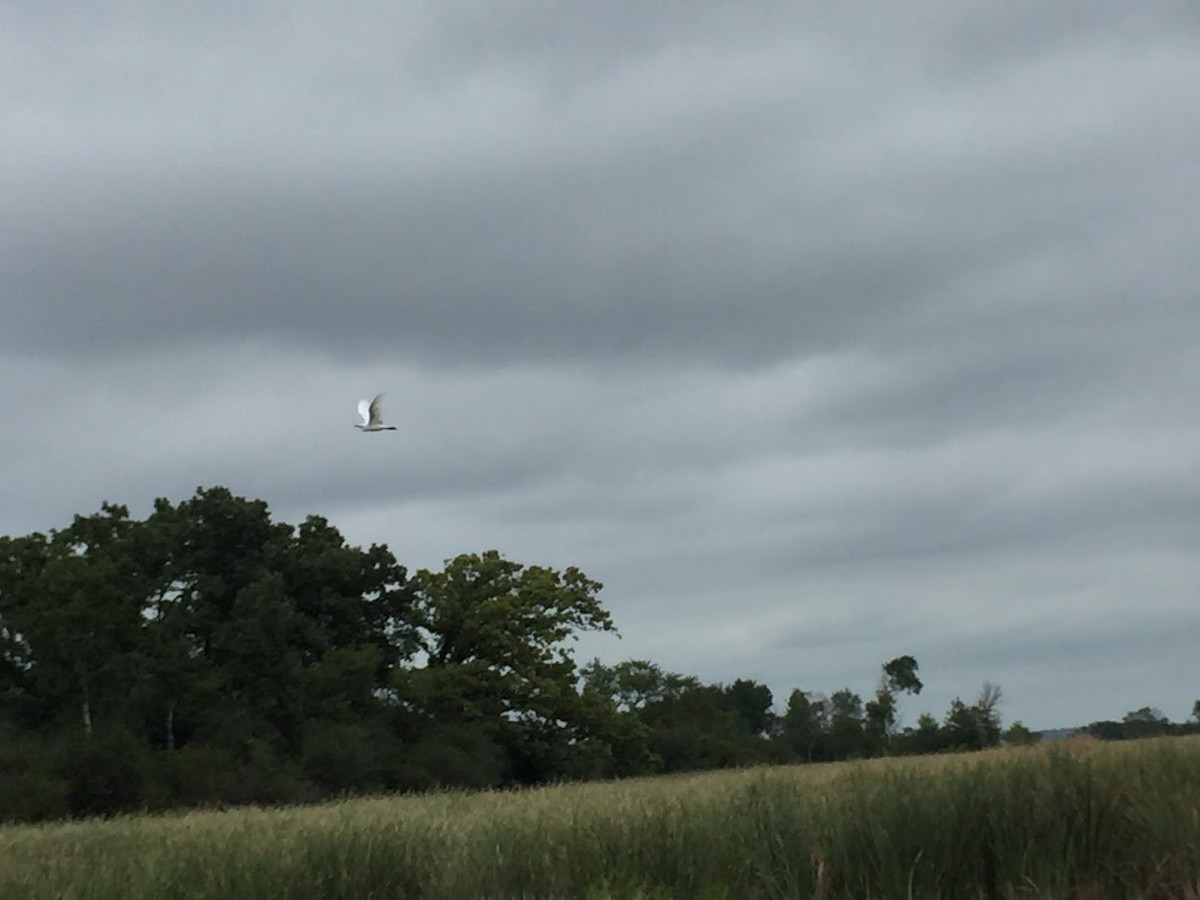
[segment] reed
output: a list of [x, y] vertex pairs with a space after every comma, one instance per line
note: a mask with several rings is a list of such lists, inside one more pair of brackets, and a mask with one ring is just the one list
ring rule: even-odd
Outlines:
[[552, 787], [514, 792], [452, 793], [365, 799], [289, 809], [243, 809], [0, 828], [0, 897], [69, 900], [169, 900], [173, 898], [438, 898], [524, 897], [627, 898], [948, 898], [1136, 898], [1200, 900], [1200, 738], [1175, 737], [1120, 744], [1067, 744], [936, 757], [770, 768]]

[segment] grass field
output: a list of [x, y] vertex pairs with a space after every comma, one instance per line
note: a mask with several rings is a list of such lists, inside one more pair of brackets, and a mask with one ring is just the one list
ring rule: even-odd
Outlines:
[[1122, 744], [1085, 743], [916, 759], [761, 769], [505, 792], [371, 799], [284, 810], [245, 809], [0, 828], [0, 897], [123, 900], [183, 898], [473, 898], [480, 897], [801, 898], [1190, 898], [1200, 900], [1200, 738], [1168, 738]]

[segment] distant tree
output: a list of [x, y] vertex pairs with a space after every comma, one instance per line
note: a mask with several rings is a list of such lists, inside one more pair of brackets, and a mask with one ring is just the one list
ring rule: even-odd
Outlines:
[[643, 709], [647, 704], [678, 696], [683, 692], [700, 686], [698, 679], [665, 671], [656, 664], [646, 660], [627, 660], [608, 667], [598, 659], [594, 659], [582, 668], [581, 675], [585, 688], [610, 698], [620, 711], [637, 711]]
[[848, 688], [844, 688], [829, 695], [829, 733], [828, 740], [831, 756], [834, 760], [861, 757], [865, 751], [863, 724], [864, 711], [863, 702], [859, 695]]
[[1170, 729], [1170, 721], [1159, 709], [1147, 706], [1126, 713], [1122, 721], [1124, 737], [1128, 739], [1133, 739], [1168, 733]]
[[1002, 692], [1000, 686], [989, 682], [985, 682], [976, 701], [974, 708], [978, 718], [982, 746], [991, 747], [999, 744], [1001, 733], [1001, 722], [999, 708], [1002, 698]]
[[1101, 740], [1121, 740], [1126, 737], [1123, 723], [1111, 720], [1103, 720], [1090, 723], [1084, 730], [1087, 734]]
[[796, 688], [790, 694], [782, 722], [782, 730], [783, 738], [797, 756], [805, 761], [812, 762], [824, 735], [823, 710], [823, 700]]
[[1128, 712], [1124, 715], [1123, 720], [1126, 724], [1139, 723], [1143, 723], [1153, 725], [1165, 725], [1169, 723], [1169, 719], [1164, 715], [1162, 711], [1154, 707], [1146, 706], [1133, 711]]
[[585, 682], [581, 692], [582, 717], [588, 724], [588, 735], [576, 740], [572, 747], [573, 751], [564, 771], [564, 777], [577, 778], [629, 776], [661, 771], [662, 761], [650, 748], [650, 729], [643, 720], [639, 711], [618, 708], [612, 698], [588, 686]]
[[758, 740], [747, 733], [745, 724], [731, 708], [723, 686], [702, 684], [647, 706], [640, 715], [650, 729], [650, 748], [661, 761], [665, 772], [718, 768], [756, 761], [753, 744]]
[[904, 692], [913, 695], [918, 695], [924, 686], [916, 673], [919, 667], [915, 658], [910, 655], [903, 655], [884, 664], [883, 669], [884, 683], [892, 692]]
[[868, 744], [872, 753], [883, 754], [888, 752], [890, 739], [896, 727], [898, 712], [897, 693], [904, 692], [914, 695], [919, 694], [923, 686], [917, 674], [918, 663], [912, 655], [903, 655], [883, 664], [880, 678], [875, 697], [866, 703], [864, 729]]
[[985, 682], [975, 703], [969, 706], [958, 697], [953, 700], [945, 720], [944, 730], [948, 746], [975, 750], [998, 745], [1001, 734], [1001, 725], [998, 710], [1002, 695], [1000, 687], [989, 682]]
[[983, 746], [975, 710], [957, 697], [952, 700], [945, 717], [943, 726], [948, 746], [960, 749], [979, 749]]
[[[667, 671], [647, 660], [625, 660], [609, 667], [596, 658], [581, 669], [583, 699], [591, 706], [597, 731], [608, 748], [605, 754], [608, 758], [598, 769], [619, 775], [629, 775], [662, 770], [702, 766], [694, 761], [690, 747], [685, 759], [671, 748], [680, 742], [663, 737], [689, 727], [682, 722], [684, 709], [703, 709], [709, 718], [714, 714], [708, 703], [684, 702], [687, 697], [707, 696], [704, 687], [697, 678]], [[667, 747], [668, 759], [664, 760], [656, 749]], [[708, 718], [702, 716], [698, 734], [707, 726]]]
[[1006, 744], [1017, 746], [1030, 745], [1038, 742], [1038, 735], [1031, 731], [1019, 721], [1014, 721], [1004, 733], [1003, 737]]
[[772, 693], [766, 685], [747, 679], [738, 679], [723, 690], [727, 704], [747, 733], [756, 737], [765, 735], [774, 726], [774, 716], [772, 712], [773, 698]]
[[1194, 703], [1192, 708], [1191, 717], [1192, 721], [1200, 725], [1200, 699], [1197, 699]]
[[872, 755], [885, 754], [888, 750], [888, 740], [895, 725], [897, 705], [895, 694], [885, 687], [879, 687], [874, 698], [866, 702], [864, 708], [864, 732]]
[[907, 752], [918, 754], [928, 754], [935, 753], [947, 746], [947, 735], [935, 717], [928, 713], [923, 713], [918, 716], [915, 729], [911, 729], [906, 732], [904, 746]]
[[479, 722], [511, 754], [514, 775], [525, 782], [550, 777], [564, 764], [573, 744], [588, 734], [577, 669], [569, 645], [583, 631], [615, 631], [611, 618], [596, 597], [602, 586], [573, 567], [561, 571], [509, 561], [494, 550], [479, 554], [465, 554], [448, 561], [440, 573], [422, 569], [411, 578], [417, 599], [418, 641], [427, 661], [425, 667], [399, 671], [395, 685], [406, 702], [435, 722]]
[[[608, 667], [595, 659], [582, 669], [583, 697], [607, 700], [618, 715], [613, 746], [613, 762], [622, 774], [630, 774], [630, 759], [647, 762], [638, 742], [644, 737], [651, 767], [665, 771], [681, 771], [769, 761], [781, 752], [781, 745], [765, 738], [776, 730], [769, 687], [743, 678], [730, 685], [704, 684], [694, 677], [668, 672], [643, 660], [631, 660]], [[619, 755], [616, 747], [626, 748]]]

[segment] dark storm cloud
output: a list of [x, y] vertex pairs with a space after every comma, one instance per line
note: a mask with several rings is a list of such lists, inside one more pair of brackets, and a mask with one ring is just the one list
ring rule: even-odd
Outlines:
[[[982, 7], [933, 0], [899, 6], [690, 3], [230, 4], [7, 6], [0, 12], [0, 193], [0, 408], [12, 428], [0, 451], [0, 533], [54, 527], [111, 499], [144, 514], [155, 495], [177, 500], [210, 483], [263, 499], [287, 522], [321, 512], [358, 543], [385, 542], [413, 568], [488, 546], [525, 561], [578, 566], [601, 580], [625, 641], [580, 645], [609, 657], [642, 656], [710, 680], [761, 677], [783, 701], [789, 688], [870, 690], [880, 661], [913, 651], [930, 673], [920, 707], [936, 710], [989, 677], [1005, 685], [1012, 715], [1046, 727], [1122, 713], [1112, 702], [1180, 707], [1192, 689], [1168, 673], [1189, 658], [1177, 635], [1192, 622], [1200, 514], [1195, 236], [1200, 230], [1200, 137], [1193, 84], [1200, 83], [1200, 14], [1193, 3], [1015, 3]], [[397, 435], [360, 435], [352, 429], [356, 399], [384, 389]], [[1126, 661], [1080, 679], [1089, 652]]]
[[[778, 5], [755, 16], [683, 4], [566, 14], [542, 3], [440, 15], [427, 6], [366, 35], [361, 12], [330, 23], [316, 12], [296, 12], [275, 31], [262, 17], [228, 21], [232, 50], [211, 50], [218, 13], [71, 33], [26, 26], [26, 35], [75, 59], [74, 80], [32, 84], [15, 152], [25, 155], [5, 236], [10, 345], [47, 352], [132, 352], [148, 343], [269, 335], [333, 352], [488, 361], [677, 354], [708, 359], [763, 360], [869, 340], [905, 339], [904, 324], [939, 300], [951, 308], [993, 307], [987, 276], [1029, 270], [1026, 328], [1055, 327], [1043, 304], [1105, 314], [1123, 298], [1090, 289], [1086, 269], [1135, 222], [1137, 243], [1104, 260], [1113, 286], [1142, 276], [1146, 241], [1163, 238], [1152, 261], [1178, 264], [1187, 248], [1177, 232], [1196, 190], [1162, 189], [1162, 176], [1194, 159], [1195, 132], [1162, 114], [1183, 108], [1189, 91], [1170, 76], [1195, 67], [1170, 18], [1141, 15], [1133, 36], [1111, 49], [1111, 20], [1084, 4], [1047, 18], [988, 13], [982, 25], [953, 7], [926, 4], [909, 13], [804, 16]], [[947, 73], [992, 29], [1005, 42], [1033, 49], [988, 79]], [[75, 120], [89, 127], [86, 143], [53, 139]]]

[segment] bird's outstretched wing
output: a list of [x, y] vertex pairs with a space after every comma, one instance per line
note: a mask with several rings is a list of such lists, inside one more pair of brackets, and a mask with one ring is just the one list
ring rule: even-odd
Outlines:
[[376, 426], [382, 425], [382, 413], [381, 404], [384, 394], [378, 394], [371, 402], [368, 409], [369, 415], [369, 425]]
[[362, 423], [364, 426], [370, 424], [374, 410], [373, 406], [370, 401], [363, 399], [358, 403], [358, 412], [363, 421]]

